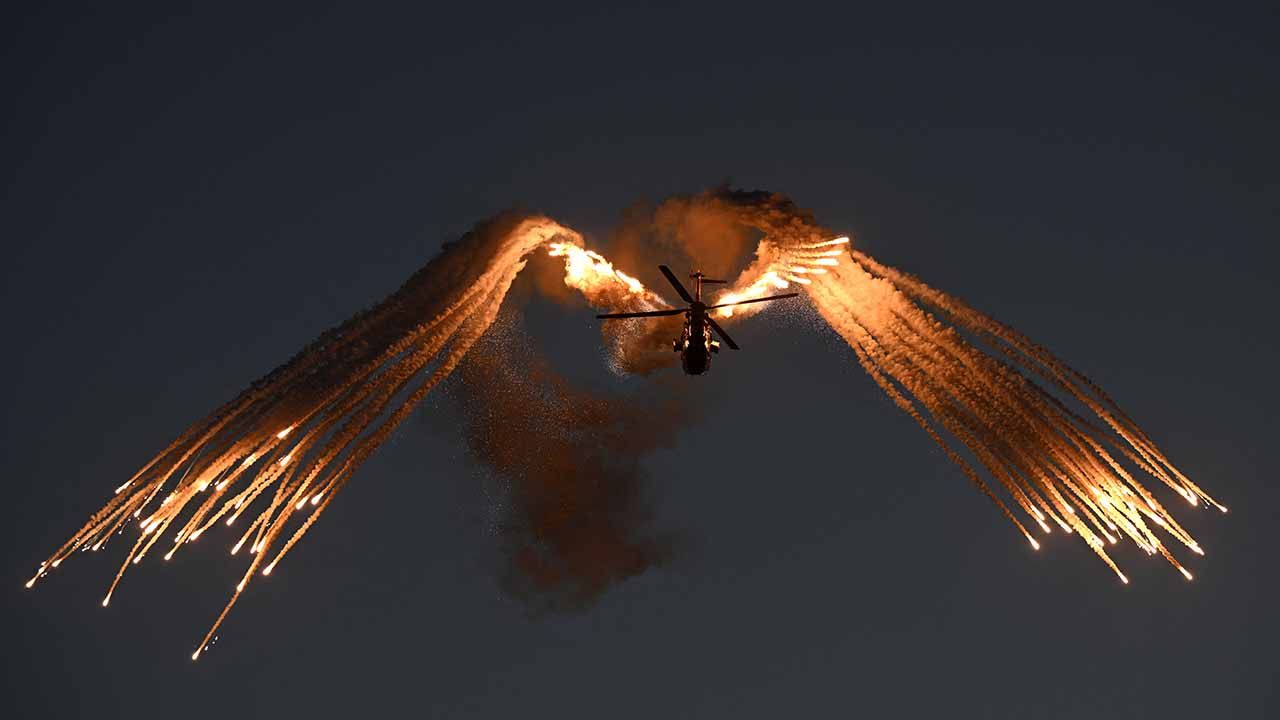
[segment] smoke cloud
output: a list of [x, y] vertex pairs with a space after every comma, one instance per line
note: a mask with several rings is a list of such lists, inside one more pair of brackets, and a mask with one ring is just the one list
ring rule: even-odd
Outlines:
[[[609, 237], [609, 255], [615, 264], [642, 279], [647, 286], [674, 299], [674, 292], [656, 268], [660, 264], [670, 265], [679, 277], [697, 269], [716, 279], [740, 278], [732, 287], [739, 295], [751, 288], [749, 280], [764, 276], [778, 257], [773, 250], [780, 244], [795, 244], [830, 235], [809, 214], [783, 195], [762, 191], [733, 190], [726, 185], [695, 194], [672, 196], [657, 204], [638, 202], [625, 209]], [[672, 339], [680, 334], [681, 318], [664, 318], [628, 323], [606, 323], [600, 328], [610, 348], [614, 367], [623, 374], [647, 375], [678, 364], [679, 357], [672, 352]], [[563, 292], [547, 287], [563, 276], [554, 272], [538, 273], [539, 287], [554, 295], [563, 296]], [[755, 306], [737, 317], [753, 315], [765, 306]], [[726, 325], [733, 323], [734, 317], [719, 318]]]
[[[660, 262], [723, 275], [747, 266], [711, 303], [736, 302], [801, 288], [819, 316], [845, 340], [867, 375], [951, 458], [1035, 549], [1041, 547], [1031, 528], [1079, 537], [1125, 582], [1129, 582], [1108, 553], [1123, 539], [1175, 566], [1189, 581], [1193, 574], [1170, 553], [1168, 538], [1201, 555], [1203, 550], [1140, 479], [1145, 473], [1192, 505], [1225, 508], [1183, 474], [1131, 418], [1093, 382], [1026, 337], [956, 298], [859, 251], [781, 194], [721, 188], [631, 208], [613, 237], [619, 265], [584, 247], [582, 236], [545, 216], [510, 212], [483, 223], [435, 257], [386, 299], [329, 331], [184, 432], [115, 490], [114, 496], [36, 569], [28, 588], [78, 552], [95, 551], [127, 529], [137, 533], [102, 603], [106, 605], [126, 570], [152, 552], [167, 559], [208, 531], [229, 531], [247, 566], [234, 592], [191, 657], [197, 659], [251, 580], [270, 575], [361, 467], [431, 391], [458, 369], [469, 399], [465, 413], [467, 445], [510, 491], [502, 538], [509, 560], [503, 583], [536, 612], [584, 608], [613, 584], [664, 562], [672, 552], [671, 538], [653, 531], [645, 491], [644, 455], [671, 442], [692, 416], [680, 393], [652, 392], [661, 375], [638, 394], [597, 395], [557, 374], [529, 344], [490, 331], [501, 311], [520, 304], [508, 294], [526, 264], [535, 264], [531, 287], [551, 298], [579, 297], [598, 310], [633, 312], [670, 308], [667, 284], [652, 268]], [[670, 345], [680, 323], [623, 320], [601, 328], [616, 372], [644, 374], [676, 362]], [[764, 302], [715, 309], [717, 321], [727, 323], [762, 311]]]
[[535, 613], [579, 610], [591, 604], [612, 585], [665, 562], [673, 551], [673, 536], [654, 532], [646, 495], [647, 477], [641, 459], [652, 450], [671, 444], [693, 413], [678, 393], [597, 394], [573, 383], [552, 368], [518, 327], [518, 319], [508, 317], [500, 321], [459, 368], [464, 390], [465, 438], [472, 453], [501, 480], [507, 495], [499, 522], [500, 539], [507, 562], [502, 575], [503, 587]]

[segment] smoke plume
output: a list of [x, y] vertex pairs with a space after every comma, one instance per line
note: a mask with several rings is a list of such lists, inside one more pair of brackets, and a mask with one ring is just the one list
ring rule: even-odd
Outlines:
[[672, 552], [672, 536], [655, 534], [646, 494], [647, 477], [640, 460], [652, 450], [672, 443], [681, 427], [690, 422], [691, 410], [678, 394], [653, 392], [598, 394], [576, 385], [554, 370], [519, 329], [504, 326], [502, 333], [491, 333], [459, 368], [465, 391], [465, 433], [471, 452], [501, 480], [507, 497], [499, 523], [500, 538], [507, 561], [502, 585], [534, 612], [578, 610], [590, 604], [611, 585], [665, 561]]
[[[544, 216], [510, 212], [486, 222], [444, 249], [387, 299], [331, 330], [180, 435], [118, 488], [106, 504], [37, 568], [28, 588], [78, 552], [100, 550], [108, 539], [131, 530], [133, 543], [102, 602], [106, 606], [126, 571], [153, 551], [167, 559], [208, 531], [230, 532], [232, 556], [246, 548], [247, 568], [230, 599], [191, 657], [197, 659], [249, 582], [272, 573], [361, 467], [429, 393], [464, 363], [462, 377], [472, 399], [466, 418], [469, 446], [510, 488], [504, 538], [511, 556], [505, 584], [539, 610], [583, 607], [613, 583], [665, 560], [671, 542], [649, 529], [641, 456], [667, 443], [689, 412], [663, 394], [596, 396], [555, 373], [534, 352], [495, 347], [469, 355], [494, 324], [516, 278], [540, 248], [564, 270], [542, 261], [533, 285], [553, 297], [579, 297], [594, 309], [642, 313], [673, 307], [654, 287], [667, 291], [652, 271], [653, 255], [683, 254], [686, 265], [725, 276], [747, 265], [709, 304], [735, 303], [789, 288], [802, 291], [880, 389], [928, 435], [1035, 549], [1041, 546], [1028, 527], [1079, 537], [1127, 584], [1111, 553], [1123, 539], [1193, 577], [1170, 550], [1168, 538], [1201, 555], [1203, 550], [1141, 480], [1152, 478], [1192, 505], [1225, 508], [1189, 479], [1109, 395], [1040, 345], [958, 299], [867, 255], [780, 194], [719, 189], [631, 208], [613, 241], [628, 264], [616, 265], [584, 245], [581, 235]], [[678, 319], [669, 325], [628, 319], [602, 326], [610, 363], [620, 373], [646, 373], [671, 364]], [[764, 302], [711, 310], [725, 325], [760, 312]]]

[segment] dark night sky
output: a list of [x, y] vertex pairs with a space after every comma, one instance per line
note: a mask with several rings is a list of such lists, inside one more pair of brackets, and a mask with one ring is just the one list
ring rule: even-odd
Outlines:
[[[232, 10], [225, 4], [59, 5], [4, 21], [3, 292], [3, 554], [6, 717], [430, 716], [489, 717], [1262, 717], [1280, 713], [1277, 550], [1277, 281], [1280, 14], [1261, 3], [1197, 11], [1011, 7], [807, 9], [796, 3], [554, 9], [531, 3], [378, 10], [367, 5]], [[676, 447], [648, 458], [658, 525], [686, 538], [673, 564], [617, 586], [585, 613], [532, 620], [499, 587], [481, 470], [461, 445], [449, 397], [433, 398], [359, 476], [280, 572], [248, 593], [200, 664], [186, 658], [230, 591], [238, 568], [213, 541], [165, 569], [147, 561], [118, 591], [109, 611], [97, 606], [119, 556], [75, 559], [33, 593], [21, 589], [32, 568], [143, 461], [179, 431], [329, 326], [380, 298], [471, 224], [513, 204], [536, 208], [602, 239], [627, 205], [723, 181], [785, 192], [883, 261], [916, 273], [1029, 334], [1105, 386], [1190, 475], [1232, 507], [1230, 515], [1177, 509], [1208, 552], [1193, 583], [1130, 548], [1118, 556], [1134, 583], [1123, 587], [1083, 544], [1055, 535], [1035, 554], [830, 337], [766, 316], [735, 331], [745, 350], [686, 384], [706, 408]], [[534, 308], [528, 325], [568, 375], [604, 378], [591, 314]], [[787, 392], [843, 398], [839, 415], [786, 401]]]

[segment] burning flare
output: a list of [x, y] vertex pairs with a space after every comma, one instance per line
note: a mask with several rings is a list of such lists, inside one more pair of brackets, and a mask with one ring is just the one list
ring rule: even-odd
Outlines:
[[655, 310], [671, 307], [665, 301], [646, 289], [638, 280], [616, 269], [601, 255], [570, 242], [552, 242], [547, 245], [550, 257], [563, 257], [565, 265], [565, 284], [581, 292], [586, 300], [594, 307], [624, 307], [628, 310]]
[[[115, 495], [38, 568], [28, 588], [77, 551], [97, 551], [112, 537], [136, 526], [131, 547], [101, 603], [106, 607], [126, 571], [167, 537], [166, 559], [222, 520], [226, 526], [245, 516], [230, 551], [233, 556], [249, 542], [249, 564], [227, 603], [191, 656], [198, 659], [249, 582], [272, 571], [313, 525], [367, 458], [384, 442], [422, 399], [451, 373], [496, 317], [503, 300], [530, 253], [545, 245], [550, 256], [565, 259], [565, 284], [580, 291], [590, 305], [615, 311], [652, 311], [672, 306], [594, 251], [585, 250], [580, 235], [544, 216], [506, 215], [487, 223], [450, 246], [382, 303], [327, 332], [290, 360], [187, 430], [115, 490]], [[1096, 385], [1027, 338], [952, 297], [851, 247], [848, 236], [835, 237], [782, 196], [721, 190], [698, 197], [686, 207], [705, 207], [764, 233], [754, 261], [715, 303], [736, 302], [798, 285], [828, 324], [848, 342], [860, 364], [894, 403], [911, 417], [1037, 550], [1041, 545], [1005, 499], [1047, 535], [1053, 525], [1082, 539], [1127, 584], [1107, 549], [1125, 537], [1149, 555], [1162, 555], [1190, 581], [1192, 574], [1169, 552], [1166, 535], [1201, 556], [1204, 551], [1141, 481], [1141, 474], [1157, 479], [1189, 503], [1223, 507], [1177, 469], [1143, 431]], [[651, 339], [636, 324], [622, 323], [613, 340], [616, 353], [645, 352]], [[1005, 491], [1002, 498], [953, 445], [964, 447]], [[762, 304], [717, 310], [723, 319], [756, 313]], [[964, 330], [986, 347], [964, 338]]]
[[[1158, 530], [1201, 556], [1204, 551], [1139, 480], [1142, 473], [1163, 483], [1192, 505], [1212, 505], [1224, 513], [1228, 510], [1180, 472], [1146, 434], [1094, 383], [1024, 336], [949, 295], [850, 247], [849, 238], [826, 231], [782, 195], [720, 191], [701, 198], [718, 212], [733, 211], [739, 222], [765, 232], [753, 264], [725, 298], [745, 296], [790, 273], [809, 282], [801, 284], [823, 319], [849, 343], [862, 367], [898, 407], [908, 414], [982, 492], [988, 496], [1036, 550], [1041, 544], [944, 435], [968, 450], [1007, 493], [1007, 497], [1047, 535], [1052, 524], [1083, 539], [1123, 582], [1128, 583], [1106, 549], [1126, 537], [1149, 555], [1161, 555], [1190, 581], [1191, 575], [1170, 552]], [[965, 339], [961, 329], [986, 344], [987, 349]]]

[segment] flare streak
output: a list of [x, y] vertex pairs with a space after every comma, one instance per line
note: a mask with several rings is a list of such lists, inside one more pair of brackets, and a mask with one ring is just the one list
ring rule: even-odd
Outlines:
[[[135, 526], [137, 534], [102, 602], [106, 607], [126, 571], [167, 537], [166, 560], [222, 520], [228, 526], [245, 516], [231, 554], [249, 542], [249, 564], [226, 605], [191, 657], [198, 659], [245, 588], [259, 573], [267, 576], [303, 537], [368, 457], [384, 443], [419, 402], [450, 374], [492, 323], [529, 254], [540, 247], [565, 262], [565, 282], [596, 308], [645, 312], [672, 306], [597, 253], [583, 248], [581, 235], [545, 217], [510, 213], [484, 224], [447, 248], [385, 301], [327, 332], [284, 364], [188, 429], [142, 467], [38, 569], [28, 588], [77, 551], [98, 550], [114, 535]], [[1040, 549], [1026, 519], [1047, 535], [1053, 526], [1081, 538], [1127, 584], [1107, 547], [1126, 537], [1149, 555], [1161, 555], [1189, 580], [1191, 576], [1165, 545], [1169, 537], [1202, 556], [1203, 550], [1139, 478], [1145, 473], [1192, 503], [1225, 508], [1178, 470], [1136, 423], [1100, 388], [1031, 340], [953, 297], [854, 248], [847, 236], [836, 236], [780, 195], [719, 190], [681, 201], [680, 212], [707, 211], [761, 232], [755, 260], [714, 302], [729, 303], [797, 285], [824, 319], [849, 345], [858, 362], [895, 405], [908, 414], [1033, 546]], [[610, 338], [615, 354], [648, 352], [653, 340], [635, 325], [622, 323]], [[762, 303], [717, 310], [726, 321], [764, 311]]]

